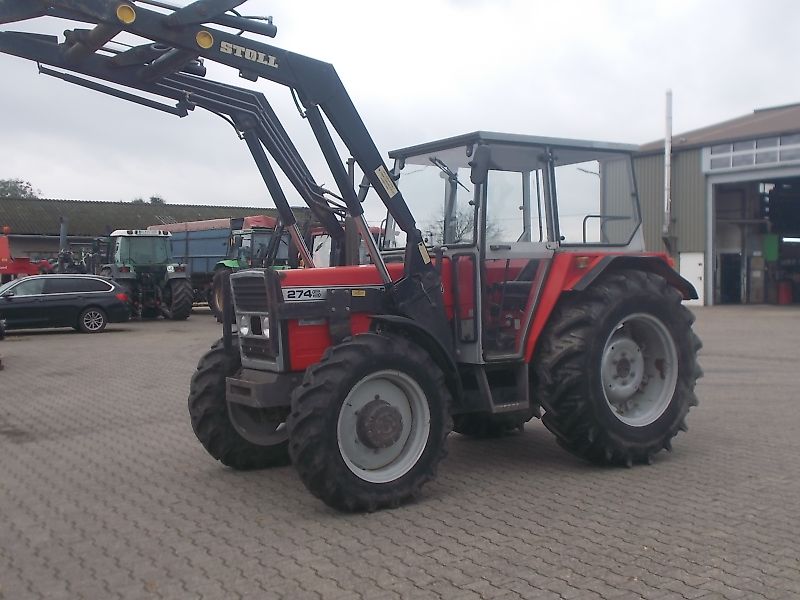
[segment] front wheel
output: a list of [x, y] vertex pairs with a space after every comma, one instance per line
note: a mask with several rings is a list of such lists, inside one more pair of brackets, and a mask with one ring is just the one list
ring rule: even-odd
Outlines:
[[223, 301], [224, 285], [230, 285], [229, 278], [233, 270], [227, 267], [225, 268], [219, 268], [214, 274], [212, 282], [212, 286], [209, 295], [209, 306], [218, 323], [223, 323]]
[[670, 449], [672, 437], [686, 428], [685, 419], [691, 407], [697, 404], [694, 388], [701, 371], [697, 362], [697, 353], [702, 344], [690, 328], [694, 317], [682, 304], [680, 294], [661, 277], [649, 272], [626, 270], [607, 275], [587, 291], [566, 300], [555, 311], [541, 338], [535, 361], [537, 376], [537, 399], [546, 411], [542, 419], [561, 445], [573, 454], [597, 463], [630, 465], [634, 463], [651, 462], [654, 455], [662, 449]]
[[252, 409], [235, 405], [228, 406], [225, 395], [227, 377], [236, 374], [241, 368], [238, 340], [234, 340], [231, 355], [225, 352], [222, 340], [218, 340], [202, 358], [191, 380], [188, 406], [192, 427], [198, 439], [210, 455], [225, 465], [240, 470], [263, 468], [288, 463], [288, 438], [285, 426], [285, 414], [276, 414], [276, 410]]
[[423, 349], [405, 337], [365, 332], [328, 350], [321, 361], [307, 370], [302, 385], [293, 391], [291, 412], [287, 422], [290, 441], [289, 451], [300, 478], [311, 492], [330, 506], [344, 511], [369, 511], [395, 506], [416, 495], [424, 484], [435, 477], [436, 468], [446, 453], [445, 440], [451, 428], [449, 411], [450, 397], [442, 372]]

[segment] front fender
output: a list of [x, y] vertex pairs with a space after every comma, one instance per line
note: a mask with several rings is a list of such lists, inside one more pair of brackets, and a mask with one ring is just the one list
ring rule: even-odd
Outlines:
[[420, 324], [413, 320], [406, 317], [395, 315], [371, 315], [373, 332], [382, 327], [391, 330], [404, 332], [412, 339], [428, 352], [436, 363], [442, 370], [445, 375], [446, 382], [455, 401], [463, 397], [463, 388], [457, 365], [452, 356], [451, 352], [446, 348]]
[[214, 271], [217, 271], [218, 269], [225, 268], [236, 270], [240, 269], [241, 267], [240, 263], [236, 260], [230, 259], [227, 259], [217, 262], [214, 267]]

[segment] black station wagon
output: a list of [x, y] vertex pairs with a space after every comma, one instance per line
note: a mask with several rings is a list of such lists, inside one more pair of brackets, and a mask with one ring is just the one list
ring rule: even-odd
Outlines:
[[71, 327], [84, 333], [97, 333], [103, 331], [108, 323], [123, 322], [130, 318], [130, 310], [127, 296], [121, 287], [109, 279], [92, 275], [33, 275], [0, 285], [0, 320], [4, 321], [6, 330], [51, 327]]

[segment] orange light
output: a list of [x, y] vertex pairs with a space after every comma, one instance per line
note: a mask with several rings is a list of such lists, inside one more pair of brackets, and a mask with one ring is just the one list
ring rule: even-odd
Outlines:
[[575, 263], [577, 268], [580, 269], [584, 269], [588, 267], [590, 262], [590, 258], [585, 256], [581, 256], [576, 258]]

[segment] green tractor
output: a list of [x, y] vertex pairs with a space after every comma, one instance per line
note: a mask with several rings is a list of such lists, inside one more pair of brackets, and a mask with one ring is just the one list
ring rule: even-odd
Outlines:
[[95, 262], [99, 264], [93, 269], [100, 275], [111, 278], [125, 288], [131, 303], [133, 316], [143, 319], [152, 319], [161, 316], [173, 320], [184, 320], [189, 317], [192, 308], [193, 290], [184, 265], [173, 261], [170, 244], [171, 233], [164, 231], [134, 230], [114, 230], [108, 239], [98, 245]]
[[[276, 231], [274, 226], [258, 226], [245, 220], [245, 228], [231, 231], [226, 258], [217, 262], [214, 268], [212, 287], [209, 297], [209, 305], [218, 321], [222, 322], [223, 290], [228, 281], [230, 274], [241, 269], [260, 267], [270, 267], [278, 270], [296, 267], [296, 260], [292, 260], [289, 251], [289, 234], [283, 232], [279, 240], [275, 239]], [[260, 217], [265, 220], [269, 217]]]

